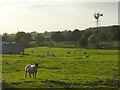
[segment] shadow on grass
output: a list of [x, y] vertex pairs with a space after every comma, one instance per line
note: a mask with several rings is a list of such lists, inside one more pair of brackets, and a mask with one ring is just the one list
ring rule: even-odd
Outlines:
[[24, 55], [20, 55], [19, 57], [28, 56], [31, 54], [22, 54]]
[[[71, 84], [59, 81], [49, 80], [41, 81], [42, 83], [46, 83], [46, 85], [49, 86], [45, 88], [66, 88], [68, 89], [72, 88], [76, 88], [77, 90], [78, 87], [81, 88], [79, 87], [84, 88], [112, 88], [117, 89], [115, 88], [120, 88], [119, 83], [120, 85], [120, 81], [116, 80], [108, 79], [104, 80], [106, 81], [100, 80], [97, 82], [87, 82], [83, 84], [82, 82], [78, 83]], [[4, 81], [2, 83], [2, 90], [10, 89], [11, 88], [16, 88], [13, 86], [16, 86], [22, 84], [26, 84], [26, 85], [30, 83], [37, 83], [35, 81], [31, 81], [19, 82], [11, 82], [10, 84]], [[53, 85], [54, 83], [55, 87], [53, 87], [52, 83]], [[38, 88], [37, 86], [36, 88]]]
[[33, 81], [27, 81], [23, 82], [16, 82], [18, 83], [14, 82], [11, 82], [11, 84], [16, 85], [28, 83], [36, 83]]
[[[81, 87], [81, 88], [90, 87], [91, 88], [92, 87], [92, 88], [120, 88], [119, 84], [120, 85], [120, 82], [116, 80], [106, 79], [105, 81], [101, 80], [97, 82], [87, 82], [84, 84], [82, 82], [80, 83], [69, 84], [70, 83], [60, 82], [60, 81], [54, 81], [54, 80], [46, 80], [46, 81], [40, 81], [47, 84], [53, 84], [62, 88], [77, 88], [77, 87]], [[51, 86], [51, 85], [50, 85]], [[75, 86], [75, 87], [74, 87]], [[76, 86], [77, 86], [77, 87]]]
[[64, 82], [62, 82], [51, 80], [47, 80], [45, 81], [41, 81], [41, 82], [54, 84], [57, 86], [59, 86], [63, 88], [70, 88], [71, 86], [72, 85]]
[[2, 90], [5, 90], [5, 88], [14, 88], [14, 86], [13, 85], [8, 83], [3, 80], [2, 83]]
[[118, 80], [110, 79], [106, 79], [106, 83], [104, 85], [113, 87], [120, 88], [120, 81]]
[[[111, 79], [106, 79], [105, 81], [101, 80], [100, 80], [97, 82], [86, 82], [83, 86], [97, 87], [99, 86], [99, 88], [109, 87], [116, 88], [120, 88], [119, 84], [120, 86], [120, 81]], [[104, 86], [105, 87], [100, 87], [100, 86]]]
[[62, 68], [54, 67], [39, 67], [37, 68], [41, 68], [52, 69], [60, 69]]

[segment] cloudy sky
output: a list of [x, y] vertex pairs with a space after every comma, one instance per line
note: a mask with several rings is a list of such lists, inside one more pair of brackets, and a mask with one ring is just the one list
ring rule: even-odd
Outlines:
[[0, 34], [5, 33], [15, 33], [19, 31], [30, 32], [35, 31], [39, 32], [52, 31], [58, 31], [71, 30], [78, 29], [83, 30], [90, 27], [96, 27], [96, 19], [95, 21], [93, 14], [94, 16], [95, 11], [100, 11], [98, 12], [103, 13], [103, 17], [100, 17], [99, 22], [99, 26], [117, 25], [118, 23], [118, 4], [117, 0], [115, 1], [117, 2], [110, 2], [106, 1], [102, 2], [96, 1], [98, 2], [89, 2], [89, 0], [85, 2], [83, 2], [79, 0], [38, 0], [0, 0]]

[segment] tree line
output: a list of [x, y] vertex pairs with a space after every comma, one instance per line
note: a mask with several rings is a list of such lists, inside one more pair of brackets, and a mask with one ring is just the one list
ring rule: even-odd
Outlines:
[[74, 29], [76, 30], [70, 31], [72, 30], [68, 30], [53, 32], [47, 32], [47, 31], [43, 33], [37, 33], [34, 35], [33, 35], [30, 33], [22, 32], [18, 32], [15, 34], [10, 34], [12, 35], [5, 33], [2, 35], [2, 41], [7, 42], [15, 42], [17, 44], [22, 44], [26, 45], [30, 43], [30, 42], [34, 42], [38, 45], [39, 45], [44, 42], [50, 42], [52, 44], [54, 42], [56, 42], [58, 46], [59, 42], [66, 41], [72, 41], [75, 47], [79, 47], [83, 48], [87, 46], [88, 44], [89, 43], [94, 44], [96, 45], [100, 43], [98, 42], [113, 41], [119, 41], [120, 35], [119, 37], [120, 31], [120, 26], [116, 25], [113, 26], [110, 26], [95, 28], [96, 27], [92, 28], [88, 28], [84, 30]]

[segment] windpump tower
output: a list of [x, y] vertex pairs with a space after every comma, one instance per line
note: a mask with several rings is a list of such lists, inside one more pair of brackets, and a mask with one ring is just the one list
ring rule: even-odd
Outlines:
[[98, 29], [99, 20], [100, 16], [102, 16], [104, 15], [99, 12], [95, 12], [94, 15], [94, 17], [97, 21], [97, 27]]

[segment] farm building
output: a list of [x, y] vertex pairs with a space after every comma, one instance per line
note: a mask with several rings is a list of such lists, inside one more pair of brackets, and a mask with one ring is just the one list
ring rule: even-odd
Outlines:
[[20, 52], [24, 52], [24, 46], [22, 45], [18, 45], [6, 42], [0, 42], [0, 47], [2, 47], [2, 54], [20, 54]]

